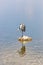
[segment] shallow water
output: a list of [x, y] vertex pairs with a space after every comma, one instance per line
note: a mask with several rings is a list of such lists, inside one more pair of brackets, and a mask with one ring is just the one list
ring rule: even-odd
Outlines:
[[[22, 44], [17, 41], [13, 42], [15, 41], [7, 42], [3, 43], [2, 41], [0, 44], [0, 65], [30, 65], [28, 64], [33, 65], [43, 65], [43, 41], [42, 40], [38, 41], [37, 40], [33, 40], [33, 41], [26, 44], [25, 43], [26, 51], [26, 52], [24, 56], [20, 56], [18, 52], [16, 51], [20, 50], [21, 46], [21, 45]], [[18, 59], [19, 59], [19, 60], [18, 61]]]
[[[32, 0], [34, 1], [30, 0], [32, 1], [28, 0], [12, 0], [14, 1], [10, 0], [2, 0], [4, 1], [0, 0], [0, 65], [43, 65], [43, 7], [42, 3], [43, 5], [43, 0], [39, 0], [38, 1], [36, 0]], [[18, 50], [22, 49], [21, 48], [21, 43], [18, 42], [17, 39], [20, 35], [21, 37], [21, 31], [20, 33], [17, 29], [19, 28], [19, 24], [20, 24], [23, 23], [26, 25], [26, 32], [24, 34], [28, 36], [32, 37], [33, 41], [32, 39], [32, 42], [30, 42], [26, 44], [25, 43], [26, 50], [26, 54], [22, 57], [19, 55]]]

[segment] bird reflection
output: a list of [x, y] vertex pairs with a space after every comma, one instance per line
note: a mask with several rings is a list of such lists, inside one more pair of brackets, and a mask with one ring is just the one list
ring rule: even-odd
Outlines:
[[22, 46], [20, 50], [18, 52], [20, 56], [24, 56], [26, 51], [26, 50], [25, 46]]

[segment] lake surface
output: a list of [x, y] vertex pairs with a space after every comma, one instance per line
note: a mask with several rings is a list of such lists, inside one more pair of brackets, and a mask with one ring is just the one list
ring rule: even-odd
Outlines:
[[[15, 65], [13, 64], [18, 65], [43, 65], [43, 0], [39, 1], [41, 0], [35, 0], [37, 1], [33, 0], [5, 0], [7, 1], [3, 0], [4, 1], [0, 0], [0, 65]], [[25, 43], [26, 51], [26, 55], [24, 57], [20, 57], [18, 53], [17, 52], [21, 47], [22, 44], [19, 42], [18, 41], [18, 37], [22, 36], [21, 35], [21, 31], [18, 31], [19, 26], [22, 22], [23, 23], [26, 25], [26, 32], [23, 34], [28, 36], [31, 37], [32, 37], [32, 42], [30, 42], [26, 44]]]
[[[35, 27], [33, 28], [32, 29], [30, 25], [29, 27], [29, 25], [25, 23], [26, 25], [26, 32], [24, 32], [24, 35], [29, 35], [27, 36], [32, 37], [32, 41], [27, 43], [26, 45], [25, 43], [26, 51], [26, 55], [25, 55], [22, 57], [19, 55], [18, 50], [20, 50], [22, 45], [18, 40], [19, 39], [17, 38], [21, 36], [21, 32], [17, 30], [19, 27], [20, 22], [18, 23], [12, 22], [6, 23], [8, 22], [2, 22], [4, 23], [0, 22], [0, 65], [4, 65], [2, 64], [7, 65], [15, 65], [13, 64], [18, 65], [30, 65], [28, 64], [32, 65], [36, 64], [34, 65], [42, 65], [43, 63], [43, 34], [40, 34], [40, 32], [43, 32], [38, 29], [37, 28], [37, 32], [35, 28], [34, 30]], [[15, 23], [15, 24], [14, 25], [14, 23]], [[31, 23], [30, 22], [30, 24], [31, 24]], [[29, 30], [29, 28], [30, 28], [30, 29]], [[18, 61], [18, 59], [19, 59], [19, 60]]]
[[[27, 64], [34, 65], [42, 65], [43, 63], [43, 41], [41, 40], [33, 40], [33, 41], [26, 44], [25, 43], [26, 50], [26, 54], [24, 56], [20, 56], [18, 52], [18, 49], [19, 51], [21, 47], [21, 43], [20, 43], [16, 40], [17, 41], [12, 40], [14, 41], [4, 41], [2, 42], [1, 40], [0, 45], [0, 65], [4, 65], [2, 64], [7, 65], [15, 65], [13, 64], [18, 65], [23, 65], [21, 64], [25, 65], [29, 65]], [[18, 59], [19, 59], [19, 60], [18, 61]]]
[[[18, 65], [28, 65], [28, 64], [32, 65], [36, 64], [34, 65], [42, 65], [43, 63], [43, 33], [41, 34], [39, 33], [43, 32], [39, 30], [39, 28], [36, 29], [38, 30], [34, 29], [36, 27], [33, 28], [30, 26], [32, 24], [30, 23], [31, 24], [29, 25], [25, 23], [26, 25], [26, 33], [25, 31], [24, 35], [29, 35], [27, 36], [32, 37], [32, 41], [27, 43], [26, 45], [25, 43], [26, 51], [26, 55], [25, 55], [22, 57], [19, 55], [18, 50], [20, 50], [22, 45], [18, 40], [18, 36], [19, 38], [21, 36], [21, 32], [17, 30], [19, 26], [19, 24], [22, 22], [17, 23], [13, 22], [6, 23], [6, 22], [1, 23], [0, 21], [0, 64], [3, 65], [3, 64], [6, 65], [15, 65], [13, 64]], [[15, 24], [14, 25], [14, 23], [15, 23]], [[38, 27], [38, 26], [37, 25], [37, 27]], [[30, 28], [30, 29], [29, 30], [29, 28]], [[19, 60], [18, 61], [18, 59], [19, 59]]]

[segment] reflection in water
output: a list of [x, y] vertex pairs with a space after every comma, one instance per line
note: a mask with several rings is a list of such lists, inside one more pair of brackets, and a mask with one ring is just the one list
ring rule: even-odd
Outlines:
[[19, 52], [19, 49], [18, 52], [20, 56], [24, 56], [26, 51], [26, 50], [25, 46], [22, 46]]

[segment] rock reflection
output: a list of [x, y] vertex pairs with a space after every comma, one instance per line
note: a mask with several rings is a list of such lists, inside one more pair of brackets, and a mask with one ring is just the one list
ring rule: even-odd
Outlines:
[[18, 49], [18, 52], [20, 56], [24, 56], [26, 53], [26, 47], [24, 46], [23, 45], [19, 51]]

